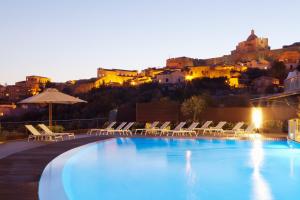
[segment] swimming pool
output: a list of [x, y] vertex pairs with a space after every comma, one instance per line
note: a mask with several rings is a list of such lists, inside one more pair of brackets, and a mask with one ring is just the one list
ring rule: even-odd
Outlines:
[[90, 200], [96, 199], [113, 200], [125, 199], [132, 200], [158, 200], [162, 199], [179, 200], [216, 200], [220, 199], [229, 200], [287, 200], [300, 198], [300, 149], [296, 147], [290, 148], [287, 141], [263, 141], [258, 139], [253, 141], [219, 140], [166, 139], [118, 138], [94, 143], [66, 152], [49, 163], [42, 175], [39, 187], [39, 196], [41, 200], [55, 199]]

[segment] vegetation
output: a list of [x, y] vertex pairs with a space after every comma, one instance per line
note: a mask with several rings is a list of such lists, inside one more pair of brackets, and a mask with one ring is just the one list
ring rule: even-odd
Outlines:
[[192, 96], [192, 97], [188, 99], [183, 102], [181, 107], [181, 111], [183, 114], [185, 116], [194, 121], [198, 121], [200, 120], [200, 116], [202, 112], [205, 108], [206, 107], [206, 103], [205, 99], [201, 96]]
[[271, 76], [280, 80], [280, 81], [282, 84], [284, 80], [287, 76], [287, 72], [286, 67], [284, 63], [279, 61], [274, 61], [271, 66], [271, 67], [269, 71], [270, 76]]
[[[203, 79], [195, 79], [189, 82], [176, 85], [163, 85], [155, 83], [151, 83], [143, 84], [137, 87], [126, 86], [122, 87], [101, 86], [100, 88], [94, 89], [87, 93], [76, 95], [76, 96], [89, 102], [86, 104], [64, 105], [55, 105], [53, 108], [53, 119], [57, 120], [61, 120], [83, 118], [99, 118], [108, 116], [109, 111], [116, 108], [120, 108], [125, 106], [130, 108], [135, 109], [136, 103], [142, 103], [165, 100], [175, 101], [181, 103], [193, 96], [197, 96], [201, 95], [205, 99], [208, 106], [215, 106], [219, 103], [218, 99], [238, 92], [234, 89], [230, 88], [226, 83], [226, 78], [221, 78], [211, 79], [205, 78]], [[48, 110], [46, 106], [41, 106], [37, 105], [29, 108], [30, 111], [23, 114], [11, 117], [7, 117], [1, 121], [23, 121], [44, 120], [48, 120]], [[65, 92], [74, 95], [67, 90], [63, 91]]]
[[[55, 105], [53, 111], [54, 119], [61, 120], [83, 118], [96, 118], [107, 117], [109, 112], [113, 109], [126, 107], [128, 108], [135, 109], [136, 103], [142, 103], [166, 100], [174, 101], [185, 104], [182, 109], [188, 108], [188, 105], [195, 105], [198, 100], [200, 105], [194, 109], [201, 109], [205, 100], [205, 106], [248, 106], [250, 97], [249, 96], [250, 91], [249, 87], [254, 79], [263, 76], [271, 76], [283, 80], [286, 76], [285, 67], [283, 63], [279, 62], [274, 62], [270, 70], [266, 70], [249, 68], [246, 72], [242, 73], [240, 79], [240, 83], [244, 84], [246, 87], [242, 89], [231, 88], [226, 82], [226, 78], [209, 78], [195, 79], [184, 83], [173, 85], [163, 85], [153, 82], [134, 87], [128, 85], [121, 87], [105, 86], [103, 85], [96, 89], [91, 90], [90, 92], [78, 95], [72, 94], [72, 90], [66, 86], [62, 92], [77, 96], [89, 102], [87, 104], [65, 105]], [[12, 117], [6, 117], [0, 121], [21, 121], [48, 120], [48, 110], [46, 106], [33, 106], [29, 108], [29, 112], [25, 112]], [[191, 119], [196, 119], [199, 114], [196, 110], [192, 115]], [[46, 87], [55, 87], [55, 84], [47, 83]], [[273, 93], [275, 88], [268, 88], [267, 92]], [[187, 113], [190, 111], [184, 111]]]

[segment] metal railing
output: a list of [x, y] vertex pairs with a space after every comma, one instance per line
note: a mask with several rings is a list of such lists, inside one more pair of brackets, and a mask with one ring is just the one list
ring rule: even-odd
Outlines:
[[[53, 127], [55, 128], [59, 128], [60, 130], [69, 131], [80, 130], [84, 130], [92, 128], [99, 128], [103, 126], [104, 124], [108, 119], [106, 118], [92, 118], [90, 119], [79, 119], [59, 120], [53, 120]], [[31, 121], [11, 122], [1, 122], [0, 120], [0, 135], [17, 135], [15, 134], [23, 135], [21, 134], [27, 135], [27, 131], [25, 127], [25, 125], [29, 124], [35, 126], [42, 123], [46, 125], [48, 125], [48, 120], [42, 120], [38, 121]]]

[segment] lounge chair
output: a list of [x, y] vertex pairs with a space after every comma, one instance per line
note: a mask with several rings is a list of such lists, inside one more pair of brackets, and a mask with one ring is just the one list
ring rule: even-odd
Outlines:
[[121, 135], [126, 135], [124, 134], [128, 135], [130, 134], [131, 135], [132, 135], [132, 131], [130, 129], [134, 124], [136, 122], [131, 122], [129, 123], [122, 129], [114, 131], [114, 133], [119, 133]]
[[236, 134], [237, 132], [243, 130], [241, 129], [244, 124], [244, 122], [239, 122], [230, 130], [224, 130], [224, 132], [225, 134], [230, 133]]
[[165, 130], [161, 131], [161, 137], [163, 134], [167, 134], [165, 135], [168, 136], [170, 132], [171, 133], [175, 131], [179, 131], [185, 126], [186, 122], [181, 122], [172, 130]]
[[224, 132], [223, 128], [222, 130], [223, 126], [228, 122], [222, 121], [220, 122], [214, 127], [210, 127], [206, 129], [204, 129], [203, 134], [207, 131], [210, 133], [214, 133], [215, 136], [215, 133], [224, 133]]
[[43, 135], [38, 132], [32, 125], [25, 125], [26, 128], [30, 133], [28, 137], [28, 142], [30, 139], [37, 140], [41, 140], [43, 139]]
[[100, 135], [103, 131], [104, 132], [108, 130], [111, 130], [116, 123], [115, 121], [113, 122], [111, 122], [106, 128], [102, 129], [90, 129], [87, 134], [91, 135], [95, 132], [96, 135]]
[[61, 133], [55, 133], [50, 130], [46, 125], [42, 124], [38, 124], [38, 125], [45, 133], [46, 134], [51, 136], [52, 135], [61, 135], [63, 137], [68, 137], [70, 140], [71, 138], [75, 139], [75, 137], [74, 133], [69, 133], [65, 132]]
[[206, 121], [200, 128], [196, 128], [193, 130], [195, 130], [197, 134], [201, 131], [203, 131], [204, 134], [204, 130], [207, 129], [212, 122], [213, 121]]
[[171, 121], [166, 121], [168, 122], [165, 122], [158, 128], [147, 129], [145, 132], [145, 135], [150, 134], [148, 133], [153, 134], [158, 134], [162, 132], [162, 131], [166, 131], [168, 126], [169, 126], [170, 122]]
[[146, 127], [143, 129], [135, 129], [134, 133], [135, 135], [139, 133], [140, 131], [141, 135], [147, 131], [149, 129], [155, 129], [159, 123], [159, 121], [156, 121], [152, 123], [149, 128], [146, 128]]
[[236, 131], [235, 136], [240, 135], [240, 134], [243, 135], [255, 133], [254, 129], [255, 131], [255, 125], [254, 124], [250, 124], [246, 129], [242, 129], [238, 131]]
[[108, 129], [104, 131], [100, 132], [104, 134], [105, 132], [107, 136], [108, 135], [114, 133], [116, 131], [118, 131], [122, 129], [127, 123], [128, 122], [121, 122], [123, 123], [119, 124], [120, 125], [115, 128], [117, 129]]
[[63, 137], [60, 135], [52, 134], [54, 135], [42, 134], [35, 128], [31, 125], [25, 125], [26, 129], [30, 131], [31, 135], [29, 135], [28, 140], [29, 141], [30, 139], [39, 140], [43, 140], [47, 141], [47, 139], [48, 137], [48, 140], [52, 140], [53, 137], [56, 142], [59, 139], [63, 140]]
[[191, 137], [193, 132], [194, 133], [196, 137], [196, 131], [194, 129], [200, 124], [197, 122], [193, 122], [187, 129], [177, 130], [171, 131], [173, 137], [176, 133], [178, 135], [182, 134], [183, 136], [185, 133], [189, 133]]

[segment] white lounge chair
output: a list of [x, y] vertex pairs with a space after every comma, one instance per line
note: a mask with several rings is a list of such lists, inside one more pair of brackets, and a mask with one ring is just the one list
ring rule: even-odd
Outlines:
[[230, 133], [229, 134], [231, 133], [236, 134], [237, 132], [243, 130], [241, 129], [244, 124], [244, 122], [239, 122], [230, 130], [224, 130], [225, 135], [226, 134]]
[[170, 132], [171, 133], [175, 131], [179, 131], [185, 126], [186, 122], [181, 122], [172, 130], [167, 130], [161, 131], [161, 137], [163, 134], [167, 134], [165, 135], [168, 136]]
[[101, 133], [107, 131], [107, 130], [111, 130], [116, 123], [115, 121], [113, 122], [111, 122], [106, 128], [100, 129], [90, 129], [87, 134], [92, 135], [94, 132], [95, 134], [96, 135], [101, 135]]
[[30, 139], [37, 140], [41, 140], [43, 139], [43, 135], [38, 132], [32, 125], [25, 125], [26, 128], [30, 133], [28, 137], [28, 142]]
[[170, 121], [166, 121], [168, 122], [165, 122], [158, 128], [147, 129], [145, 132], [145, 135], [150, 134], [155, 134], [153, 135], [159, 134], [163, 131], [167, 130], [168, 125], [169, 127]]
[[204, 130], [207, 129], [212, 122], [213, 121], [206, 121], [200, 128], [196, 128], [193, 130], [195, 130], [197, 134], [201, 131], [204, 133]]
[[127, 123], [128, 122], [121, 122], [123, 123], [119, 124], [120, 125], [115, 128], [117, 129], [110, 129], [103, 131], [102, 132], [102, 133], [106, 133], [106, 135], [112, 134], [116, 131], [118, 131], [122, 129]]
[[46, 134], [51, 136], [52, 135], [61, 135], [63, 137], [68, 137], [70, 140], [71, 138], [75, 139], [75, 134], [73, 133], [69, 133], [65, 132], [61, 133], [55, 133], [50, 130], [46, 125], [42, 124], [38, 124], [38, 125], [45, 133]]
[[123, 129], [115, 131], [114, 133], [119, 133], [121, 135], [126, 135], [124, 134], [128, 135], [130, 135], [128, 134], [132, 135], [132, 131], [130, 129], [134, 124], [136, 122], [131, 122], [127, 124]]
[[159, 121], [156, 121], [152, 123], [149, 128], [146, 128], [146, 127], [143, 129], [135, 129], [134, 133], [135, 135], [139, 133], [140, 131], [141, 135], [147, 131], [149, 129], [155, 129], [159, 123]]
[[205, 128], [203, 132], [204, 134], [207, 130], [209, 133], [214, 133], [215, 136], [215, 133], [222, 133], [225, 131], [221, 128], [223, 128], [223, 126], [228, 122], [222, 121], [220, 122], [214, 127], [210, 127], [206, 129]]
[[178, 135], [182, 134], [183, 136], [185, 133], [189, 133], [191, 137], [193, 132], [194, 133], [196, 137], [196, 131], [194, 129], [200, 124], [197, 122], [193, 122], [187, 129], [175, 130], [171, 131], [172, 135], [173, 136], [177, 134]]
[[26, 129], [32, 134], [30, 136], [29, 134], [28, 141], [31, 139], [38, 140], [52, 141], [53, 138], [56, 142], [59, 139], [63, 140], [63, 137], [60, 135], [52, 134], [54, 135], [42, 134], [35, 128], [31, 125], [25, 125]]
[[238, 131], [236, 131], [235, 136], [240, 135], [245, 135], [255, 133], [254, 129], [255, 131], [255, 125], [253, 124], [249, 124], [246, 129], [242, 129]]

